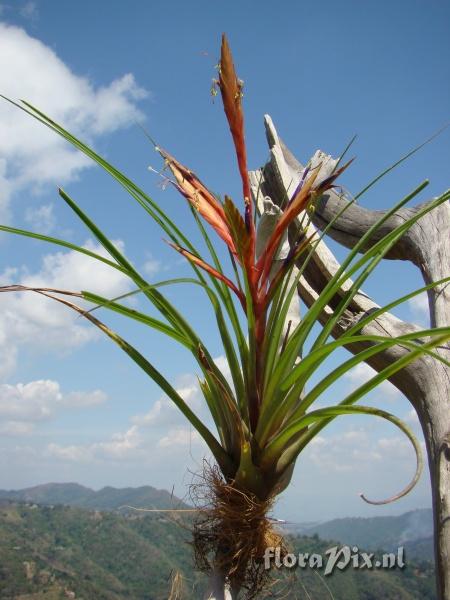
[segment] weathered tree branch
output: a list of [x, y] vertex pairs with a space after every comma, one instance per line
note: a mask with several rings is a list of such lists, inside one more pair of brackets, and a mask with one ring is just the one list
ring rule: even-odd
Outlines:
[[[423, 357], [394, 375], [390, 380], [411, 402], [418, 414], [426, 442], [431, 477], [435, 528], [435, 543], [438, 593], [441, 600], [450, 600], [450, 372], [443, 364], [428, 357]], [[427, 284], [448, 276], [450, 261], [450, 238], [449, 234], [450, 206], [447, 202], [421, 218], [393, 247], [386, 257], [390, 259], [409, 260], [419, 268]], [[302, 167], [280, 139], [270, 118], [266, 116], [265, 121], [267, 137], [270, 149], [270, 159], [263, 169], [251, 173], [253, 192], [260, 206], [265, 196], [269, 196], [275, 204], [284, 207], [298, 182]], [[323, 241], [318, 244], [313, 258], [309, 263], [299, 284], [299, 295], [309, 307], [339, 267], [339, 263]], [[372, 211], [353, 204], [329, 229], [329, 236], [350, 249], [382, 215], [382, 211]], [[347, 328], [380, 307], [361, 290], [351, 302], [344, 316], [333, 330], [332, 335], [337, 339]], [[395, 336], [417, 330], [415, 325], [403, 321], [391, 314], [386, 313], [361, 329], [361, 334]], [[450, 285], [437, 287], [429, 292], [430, 319], [433, 326], [442, 326], [450, 324]], [[333, 220], [347, 201], [337, 193], [332, 192], [325, 195], [316, 208], [313, 219], [314, 225], [321, 230]], [[387, 221], [372, 239], [372, 244], [410, 217], [419, 207], [401, 209]], [[379, 372], [404, 354], [404, 348], [395, 347], [374, 356], [367, 363]], [[352, 284], [349, 280], [321, 315], [321, 323], [326, 323], [344, 293]], [[368, 346], [364, 342], [347, 348], [355, 354]], [[448, 349], [437, 350], [448, 356]]]
[[[448, 240], [450, 217], [450, 206], [446, 202], [421, 218], [417, 223], [412, 226], [386, 256], [387, 259], [409, 260], [420, 269], [426, 283], [437, 281], [448, 275], [450, 260], [450, 246]], [[382, 215], [384, 211], [372, 211], [353, 204], [336, 222], [329, 230], [330, 237], [351, 249], [355, 244]], [[450, 285], [446, 285], [429, 291], [430, 314], [432, 326], [442, 326], [450, 322]], [[323, 196], [317, 207], [312, 219], [314, 223], [320, 230], [328, 225], [339, 212], [347, 201], [334, 192]], [[391, 231], [403, 221], [414, 215], [423, 205], [412, 208], [403, 208], [393, 217], [387, 220], [383, 228], [373, 236], [373, 241], [377, 241], [384, 235]]]

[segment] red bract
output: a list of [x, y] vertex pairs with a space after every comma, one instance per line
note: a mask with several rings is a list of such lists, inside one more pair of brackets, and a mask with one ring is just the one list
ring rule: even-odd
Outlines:
[[232, 253], [237, 254], [231, 238], [223, 207], [220, 203], [191, 170], [184, 166], [163, 149], [157, 148], [175, 177], [177, 188], [203, 217], [215, 230], [228, 246]]
[[225, 35], [222, 36], [221, 55], [219, 66], [219, 78], [218, 83], [221, 93], [224, 109], [230, 128], [236, 152], [240, 174], [242, 179], [243, 193], [245, 205], [245, 217], [246, 225], [250, 235], [255, 238], [255, 231], [253, 219], [251, 192], [247, 166], [247, 158], [244, 133], [244, 120], [242, 106], [242, 92], [243, 82], [237, 77], [230, 49]]
[[349, 163], [324, 178], [320, 179], [322, 165], [320, 161], [304, 170], [293, 196], [266, 243], [257, 260], [255, 255], [256, 231], [253, 213], [253, 201], [248, 173], [242, 104], [242, 81], [237, 77], [227, 39], [224, 35], [222, 39], [218, 84], [221, 94], [224, 110], [231, 132], [242, 182], [244, 209], [243, 216], [233, 201], [227, 195], [223, 204], [213, 195], [193, 172], [163, 150], [159, 150], [165, 161], [175, 177], [177, 188], [214, 229], [224, 242], [243, 270], [246, 289], [246, 294], [226, 276], [191, 252], [179, 246], [172, 246], [193, 263], [224, 283], [235, 293], [246, 313], [248, 321], [254, 324], [249, 330], [249, 337], [253, 338], [255, 349], [254, 374], [254, 389], [249, 400], [252, 429], [256, 425], [262, 394], [262, 381], [264, 362], [262, 355], [268, 307], [278, 287], [297, 258], [309, 243], [311, 238], [299, 240], [277, 274], [271, 282], [272, 267], [277, 251], [290, 224], [325, 191], [332, 187], [337, 176], [345, 170]]

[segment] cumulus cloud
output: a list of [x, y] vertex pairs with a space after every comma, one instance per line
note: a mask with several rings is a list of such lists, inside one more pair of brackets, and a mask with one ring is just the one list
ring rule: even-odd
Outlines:
[[[380, 450], [388, 456], [394, 456], [398, 459], [405, 459], [410, 460], [413, 455], [413, 450], [410, 441], [404, 436], [397, 436], [393, 437], [384, 437], [379, 439], [377, 443]], [[424, 453], [425, 450], [425, 445], [423, 441], [419, 443]]]
[[162, 266], [160, 261], [154, 257], [150, 254], [148, 254], [146, 259], [143, 265], [142, 270], [147, 276], [152, 277], [160, 271]]
[[[0, 377], [6, 377], [14, 370], [17, 358], [18, 348], [25, 344], [29, 347], [40, 345], [44, 336], [47, 349], [55, 351], [68, 350], [78, 347], [96, 338], [99, 334], [95, 328], [79, 319], [76, 313], [52, 300], [31, 292], [3, 293], [0, 298], [0, 358], [5, 358], [5, 362], [0, 362]], [[34, 287], [46, 287], [79, 291], [85, 289], [109, 298], [128, 292], [131, 288], [130, 281], [119, 271], [89, 257], [74, 251], [48, 254], [43, 257], [40, 268], [36, 272], [29, 271], [26, 267], [16, 268], [7, 268], [0, 276], [0, 285], [17, 284]], [[97, 244], [87, 241], [84, 247], [105, 257], [107, 253]], [[116, 245], [123, 250], [123, 245], [119, 240]]]
[[359, 464], [363, 465], [369, 461], [377, 461], [381, 459], [380, 453], [374, 448], [370, 446], [370, 438], [368, 432], [363, 428], [351, 429], [338, 434], [327, 436], [318, 436], [314, 438], [308, 450], [308, 458], [316, 467], [326, 471], [335, 473], [350, 472], [353, 470], [358, 470], [359, 458], [365, 459]]
[[96, 390], [89, 392], [84, 392], [76, 391], [68, 393], [67, 395], [63, 397], [63, 401], [64, 405], [79, 408], [83, 408], [87, 407], [96, 406], [104, 403], [107, 398], [105, 393], [101, 390]]
[[[194, 448], [197, 453], [199, 460], [208, 453], [207, 447], [198, 433], [192, 428], [179, 410], [167, 396], [163, 395], [152, 404], [149, 411], [141, 415], [135, 415], [130, 418], [131, 425], [124, 431], [114, 433], [107, 439], [83, 444], [66, 446], [52, 443], [47, 446], [47, 455], [65, 462], [120, 462], [132, 461], [140, 463], [154, 463], [156, 456], [155, 449], [164, 452], [164, 456], [184, 458], [191, 453]], [[180, 378], [180, 383], [176, 389], [179, 394], [204, 422], [210, 426], [207, 410], [196, 380], [190, 375], [186, 375]]]
[[89, 447], [78, 445], [74, 445], [62, 446], [54, 443], [50, 443], [47, 448], [47, 455], [60, 460], [72, 462], [89, 462], [92, 457]]
[[30, 225], [32, 230], [38, 231], [43, 234], [48, 234], [52, 232], [55, 227], [56, 221], [53, 210], [53, 204], [46, 204], [36, 207], [30, 207], [26, 209], [25, 216], [25, 221]]
[[414, 452], [411, 443], [406, 436], [383, 436], [376, 440], [372, 437], [369, 428], [360, 428], [356, 429], [352, 428], [343, 432], [325, 436], [317, 436], [311, 443], [306, 452], [308, 459], [319, 469], [327, 473], [356, 472], [366, 472], [368, 468], [389, 462], [391, 469], [414, 461]]
[[[148, 92], [139, 86], [130, 72], [102, 87], [95, 86], [88, 78], [75, 74], [52, 49], [19, 27], [0, 23], [0, 91], [12, 99], [23, 98], [41, 109], [76, 135], [93, 144], [98, 136], [114, 132], [143, 117], [136, 104], [148, 96]], [[61, 184], [77, 178], [81, 170], [93, 164], [88, 158], [73, 149], [58, 136], [3, 100], [0, 105], [0, 180], [2, 192], [0, 198], [0, 217], [4, 223], [7, 217], [12, 193], [25, 188], [38, 192], [44, 184], [55, 183]], [[29, 1], [23, 8], [32, 16], [34, 3]]]
[[178, 449], [178, 447], [185, 449], [193, 444], [203, 444], [202, 439], [198, 432], [188, 427], [179, 427], [170, 430], [166, 435], [159, 439], [157, 445], [161, 448]]
[[34, 423], [30, 422], [20, 421], [0, 421], [0, 433], [4, 436], [18, 436], [27, 435], [33, 432], [34, 428]]
[[408, 301], [408, 305], [413, 315], [416, 320], [419, 327], [429, 327], [430, 317], [428, 299], [427, 293], [422, 293], [412, 298]]
[[74, 408], [85, 408], [99, 405], [106, 401], [106, 395], [102, 390], [86, 391], [77, 391], [64, 394], [58, 382], [51, 380], [37, 380], [25, 384], [19, 383], [14, 385], [4, 384], [0, 385], [0, 430], [3, 434], [12, 435], [21, 435], [31, 433], [36, 423], [49, 419], [57, 414], [61, 409]]
[[157, 456], [155, 449], [163, 451], [165, 456], [169, 454], [173, 456], [184, 457], [191, 452], [193, 447], [203, 455], [207, 453], [207, 448], [200, 435], [187, 426], [170, 428], [166, 433], [162, 434], [160, 430], [155, 430], [152, 434], [137, 425], [133, 425], [124, 431], [112, 434], [108, 440], [84, 444], [66, 446], [54, 443], [47, 444], [46, 455], [67, 462], [116, 462], [137, 461], [141, 463], [153, 462]]
[[[345, 376], [346, 380], [350, 383], [352, 389], [355, 389], [376, 375], [376, 371], [365, 363], [360, 363], [349, 371]], [[390, 400], [396, 399], [402, 395], [389, 381], [385, 381], [374, 389], [378, 395]]]
[[406, 415], [403, 420], [408, 423], [412, 425], [417, 425], [420, 423], [419, 418], [415, 409], [411, 408], [409, 412]]
[[90, 462], [96, 460], [122, 460], [130, 457], [130, 454], [134, 454], [139, 450], [142, 445], [142, 437], [137, 426], [132, 426], [126, 431], [113, 434], [109, 441], [92, 443], [93, 444], [63, 446], [58, 444], [52, 443], [47, 446], [47, 455], [51, 456], [64, 461], [79, 462]]
[[[185, 418], [169, 397], [165, 395], [162, 396], [154, 402], [148, 412], [144, 414], [133, 416], [132, 421], [135, 425], [150, 427], [160, 427], [170, 425], [174, 425], [185, 422]], [[196, 380], [191, 376], [184, 376], [184, 381], [176, 390], [186, 403], [197, 413], [204, 402]]]
[[428, 315], [429, 311], [428, 297], [426, 293], [422, 293], [408, 300], [408, 303], [413, 312], [417, 313], [423, 316]]
[[7, 174], [7, 162], [4, 158], [0, 158], [0, 221], [3, 223], [7, 221], [9, 217], [9, 207], [14, 187], [13, 182], [8, 179]]
[[231, 386], [232, 384], [232, 380], [231, 371], [227, 360], [225, 356], [221, 355], [216, 358], [214, 358], [214, 361], [216, 365], [220, 370], [225, 378], [227, 379]]

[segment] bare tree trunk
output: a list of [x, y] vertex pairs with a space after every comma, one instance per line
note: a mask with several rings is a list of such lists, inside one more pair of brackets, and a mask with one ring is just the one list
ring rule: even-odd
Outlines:
[[[394, 375], [390, 380], [409, 400], [417, 412], [426, 442], [431, 480], [435, 531], [435, 550], [438, 596], [440, 600], [450, 600], [450, 370], [438, 361], [424, 356]], [[449, 275], [450, 257], [450, 206], [447, 202], [421, 218], [396, 244], [385, 257], [389, 259], [409, 260], [419, 268], [426, 283], [437, 281]], [[302, 167], [280, 139], [270, 118], [265, 116], [267, 138], [271, 152], [270, 159], [263, 169], [251, 173], [252, 187], [261, 209], [264, 197], [269, 196], [276, 205], [285, 206], [292, 191], [296, 188]], [[325, 243], [321, 242], [307, 268], [298, 288], [302, 300], [310, 306], [339, 267], [338, 262]], [[382, 215], [382, 211], [371, 211], [353, 204], [329, 229], [329, 236], [350, 249]], [[428, 293], [431, 325], [447, 327], [450, 323], [450, 285], [436, 287]], [[331, 333], [336, 339], [350, 326], [379, 306], [360, 290], [349, 306], [345, 315]], [[375, 334], [390, 337], [417, 330], [415, 325], [405, 322], [390, 314], [384, 314], [361, 329], [361, 334]], [[313, 218], [315, 227], [322, 229], [332, 221], [347, 201], [334, 192], [326, 193], [316, 208]], [[385, 222], [384, 226], [373, 236], [372, 244], [416, 212], [416, 208], [403, 208]], [[406, 352], [398, 346], [372, 357], [367, 363], [379, 372]], [[352, 283], [348, 283], [321, 314], [322, 323], [326, 323], [344, 292]], [[356, 354], [366, 347], [367, 343], [353, 344], [348, 350]], [[442, 347], [436, 351], [449, 358], [449, 347]]]
[[230, 590], [228, 585], [226, 584], [224, 575], [220, 570], [216, 570], [211, 573], [209, 580], [208, 588], [204, 597], [205, 600], [237, 600], [237, 594], [232, 594]]

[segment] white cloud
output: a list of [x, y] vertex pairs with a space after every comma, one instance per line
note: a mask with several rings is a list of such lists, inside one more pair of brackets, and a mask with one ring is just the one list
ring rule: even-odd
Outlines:
[[9, 216], [9, 206], [13, 191], [13, 183], [7, 177], [6, 170], [7, 166], [7, 162], [4, 158], [0, 158], [0, 222], [4, 223], [8, 220]]
[[[130, 417], [131, 424], [125, 431], [113, 433], [109, 439], [77, 445], [69, 445], [65, 446], [52, 443], [47, 446], [47, 454], [60, 460], [74, 462], [106, 462], [127, 461], [140, 464], [154, 464], [158, 456], [156, 449], [172, 458], [177, 457], [181, 460], [188, 455], [192, 458], [191, 453], [194, 448], [198, 455], [199, 460], [209, 453], [206, 446], [199, 434], [191, 427], [181, 412], [167, 396], [163, 395], [154, 402], [150, 410], [146, 414]], [[186, 375], [180, 378], [181, 383], [177, 388], [177, 392], [206, 424], [208, 420], [207, 410], [197, 383], [191, 375]]]
[[49, 417], [56, 406], [62, 402], [62, 396], [58, 382], [47, 380], [42, 380], [24, 384], [20, 383], [16, 385], [12, 385], [4, 384], [0, 386], [0, 416], [10, 418], [8, 419], [38, 421]]
[[152, 256], [153, 255], [148, 254], [147, 259], [144, 264], [142, 268], [143, 272], [150, 277], [151, 277], [158, 273], [161, 269], [161, 262]]
[[[376, 375], [376, 371], [365, 363], [359, 363], [358, 365], [352, 368], [349, 372], [345, 374], [345, 377], [351, 384], [352, 389], [355, 389]], [[397, 398], [402, 394], [389, 381], [385, 381], [375, 388], [375, 393], [387, 399], [392, 400]]]
[[[17, 346], [13, 345], [7, 338], [4, 331], [0, 331], [0, 380], [2, 380], [12, 373], [15, 369], [17, 362], [18, 351]], [[0, 316], [0, 323], [2, 319]]]
[[[186, 419], [170, 398], [163, 394], [159, 399], [155, 401], [149, 411], [142, 415], [137, 415], [131, 418], [133, 423], [140, 426], [157, 427], [180, 424], [185, 423]], [[178, 393], [193, 410], [198, 413], [204, 403], [204, 401], [197, 383], [192, 376], [186, 376], [184, 383], [176, 389]]]
[[[65, 252], [59, 251], [55, 253], [45, 255], [42, 259], [42, 268], [36, 273], [26, 273], [21, 282], [24, 285], [32, 286], [45, 285], [49, 287], [57, 287], [65, 289], [76, 290], [86, 289], [86, 285], [90, 291], [100, 294], [120, 293], [125, 292], [129, 285], [128, 280], [121, 272], [101, 262], [75, 251]], [[107, 252], [99, 245], [87, 240], [83, 247], [111, 260]], [[119, 240], [112, 242], [120, 251], [124, 251], [124, 244]]]
[[198, 432], [188, 427], [180, 427], [172, 429], [164, 436], [158, 440], [157, 446], [164, 449], [168, 448], [173, 449], [179, 447], [185, 449], [193, 444], [205, 444]]
[[367, 431], [362, 428], [357, 429], [350, 429], [341, 433], [329, 436], [318, 436], [314, 438], [308, 449], [308, 457], [318, 468], [337, 473], [344, 472], [349, 472], [355, 469], [355, 459], [359, 459], [361, 451], [366, 459], [373, 460], [372, 452], [369, 448], [369, 436]]
[[[406, 436], [394, 436], [396, 437], [380, 438], [377, 443], [380, 450], [384, 453], [386, 457], [394, 457], [401, 460], [406, 459], [411, 460], [414, 455], [414, 451], [410, 442]], [[425, 446], [424, 442], [419, 442], [423, 452], [425, 452]]]
[[29, 0], [22, 6], [19, 10], [20, 15], [26, 19], [33, 21], [37, 20], [39, 16], [39, 13], [36, 2]]
[[26, 209], [25, 216], [26, 222], [30, 225], [33, 230], [38, 231], [43, 234], [48, 234], [55, 228], [56, 220], [53, 211], [53, 204], [46, 204], [36, 207], [30, 207]]
[[[128, 73], [103, 87], [96, 87], [88, 78], [77, 75], [58, 57], [54, 50], [30, 35], [22, 28], [0, 23], [0, 91], [12, 99], [23, 98], [39, 108], [76, 135], [93, 144], [97, 136], [113, 132], [143, 118], [142, 114], [137, 107], [137, 102], [148, 96], [147, 92], [138, 86], [132, 74]], [[76, 178], [81, 170], [93, 164], [88, 158], [73, 149], [57, 135], [3, 100], [0, 105], [0, 181], [3, 192], [0, 198], [0, 217], [3, 223], [7, 217], [12, 194], [26, 187], [38, 193], [44, 184], [55, 183], [62, 184]], [[34, 14], [34, 2], [28, 2], [23, 8], [30, 17]]]
[[347, 442], [351, 444], [365, 444], [368, 440], [368, 436], [367, 432], [363, 429], [358, 429], [356, 430], [353, 429], [346, 431], [339, 436], [339, 440], [342, 442]]
[[102, 456], [100, 457], [115, 459], [121, 459], [127, 457], [131, 451], [132, 452], [138, 449], [142, 444], [142, 436], [137, 426], [135, 424], [122, 434], [121, 432], [113, 434], [111, 441], [93, 444], [92, 449], [93, 453]]
[[413, 425], [416, 425], [420, 423], [416, 410], [412, 408], [403, 419], [406, 422]]
[[389, 462], [393, 469], [394, 463], [403, 463], [413, 461], [414, 453], [411, 443], [406, 436], [400, 436], [382, 437], [377, 440], [372, 439], [368, 428], [357, 428], [326, 436], [316, 436], [308, 447], [305, 453], [308, 459], [319, 469], [329, 473], [352, 472], [364, 472], [381, 462]]
[[156, 448], [165, 455], [181, 459], [190, 454], [195, 447], [199, 459], [208, 454], [207, 448], [200, 435], [190, 427], [182, 426], [173, 427], [163, 434], [160, 428], [150, 431], [141, 429], [138, 425], [134, 424], [125, 431], [112, 434], [109, 440], [83, 444], [66, 446], [54, 443], [47, 444], [46, 455], [62, 460], [76, 463], [80, 462], [101, 463], [131, 461], [135, 464], [154, 463], [161, 454], [154, 453]]
[[47, 447], [46, 455], [65, 461], [74, 462], [89, 462], [101, 460], [122, 460], [128, 458], [138, 450], [142, 444], [142, 437], [137, 426], [133, 426], [123, 433], [117, 433], [113, 434], [110, 440], [105, 442], [97, 442], [89, 444], [64, 446], [54, 443], [50, 443]]
[[231, 385], [232, 385], [232, 381], [231, 372], [227, 359], [224, 355], [221, 355], [215, 358], [214, 357], [214, 362], [221, 372]]
[[90, 462], [92, 456], [89, 447], [77, 446], [76, 445], [62, 446], [54, 443], [50, 443], [47, 448], [47, 455], [64, 461], [75, 462]]
[[28, 435], [33, 432], [35, 426], [34, 423], [22, 421], [9, 421], [1, 422], [0, 420], [0, 433], [5, 436], [11, 436], [13, 437], [21, 435]]
[[429, 309], [428, 298], [426, 293], [422, 293], [408, 300], [408, 303], [413, 312], [417, 313], [424, 316], [429, 314]]
[[54, 443], [50, 443], [47, 447], [47, 454], [64, 461], [79, 462], [107, 461], [111, 460], [115, 461], [128, 459], [134, 457], [142, 450], [143, 440], [142, 436], [137, 426], [134, 425], [124, 432], [113, 433], [109, 441], [96, 442], [88, 444], [72, 445], [65, 446]]
[[16, 432], [21, 433], [28, 427], [28, 423], [38, 422], [53, 417], [61, 408], [80, 408], [94, 406], [104, 403], [106, 399], [105, 393], [99, 390], [84, 392], [79, 391], [66, 394], [62, 393], [59, 382], [51, 380], [37, 380], [25, 384], [19, 383], [14, 385], [4, 384], [0, 385], [0, 419], [4, 428], [12, 433]]
[[[55, 301], [32, 292], [7, 293], [0, 295], [0, 358], [6, 358], [5, 363], [0, 363], [0, 377], [6, 377], [15, 369], [18, 348], [25, 344], [27, 348], [41, 346], [41, 341], [45, 337], [47, 349], [55, 351], [69, 350], [80, 346], [98, 337], [98, 332], [92, 325], [84, 323], [75, 312]], [[109, 298], [113, 298], [129, 291], [131, 287], [130, 281], [119, 271], [89, 257], [74, 251], [48, 254], [42, 258], [41, 268], [35, 272], [30, 272], [25, 266], [19, 269], [7, 268], [0, 276], [0, 285], [17, 284], [35, 287], [48, 287], [75, 291], [88, 290]], [[83, 246], [105, 257], [107, 253], [98, 245], [88, 241]], [[117, 246], [123, 250], [123, 243], [116, 242]]]
[[107, 397], [105, 393], [101, 390], [95, 390], [91, 392], [84, 392], [76, 391], [68, 393], [64, 398], [64, 404], [72, 407], [81, 408], [95, 406], [102, 404], [106, 401]]
[[325, 447], [327, 444], [327, 439], [324, 437], [318, 435], [312, 439], [309, 445], [311, 447]]
[[409, 307], [417, 322], [418, 327], [423, 328], [428, 327], [430, 322], [430, 314], [429, 310], [428, 297], [426, 293], [422, 293], [410, 299], [408, 302]]

